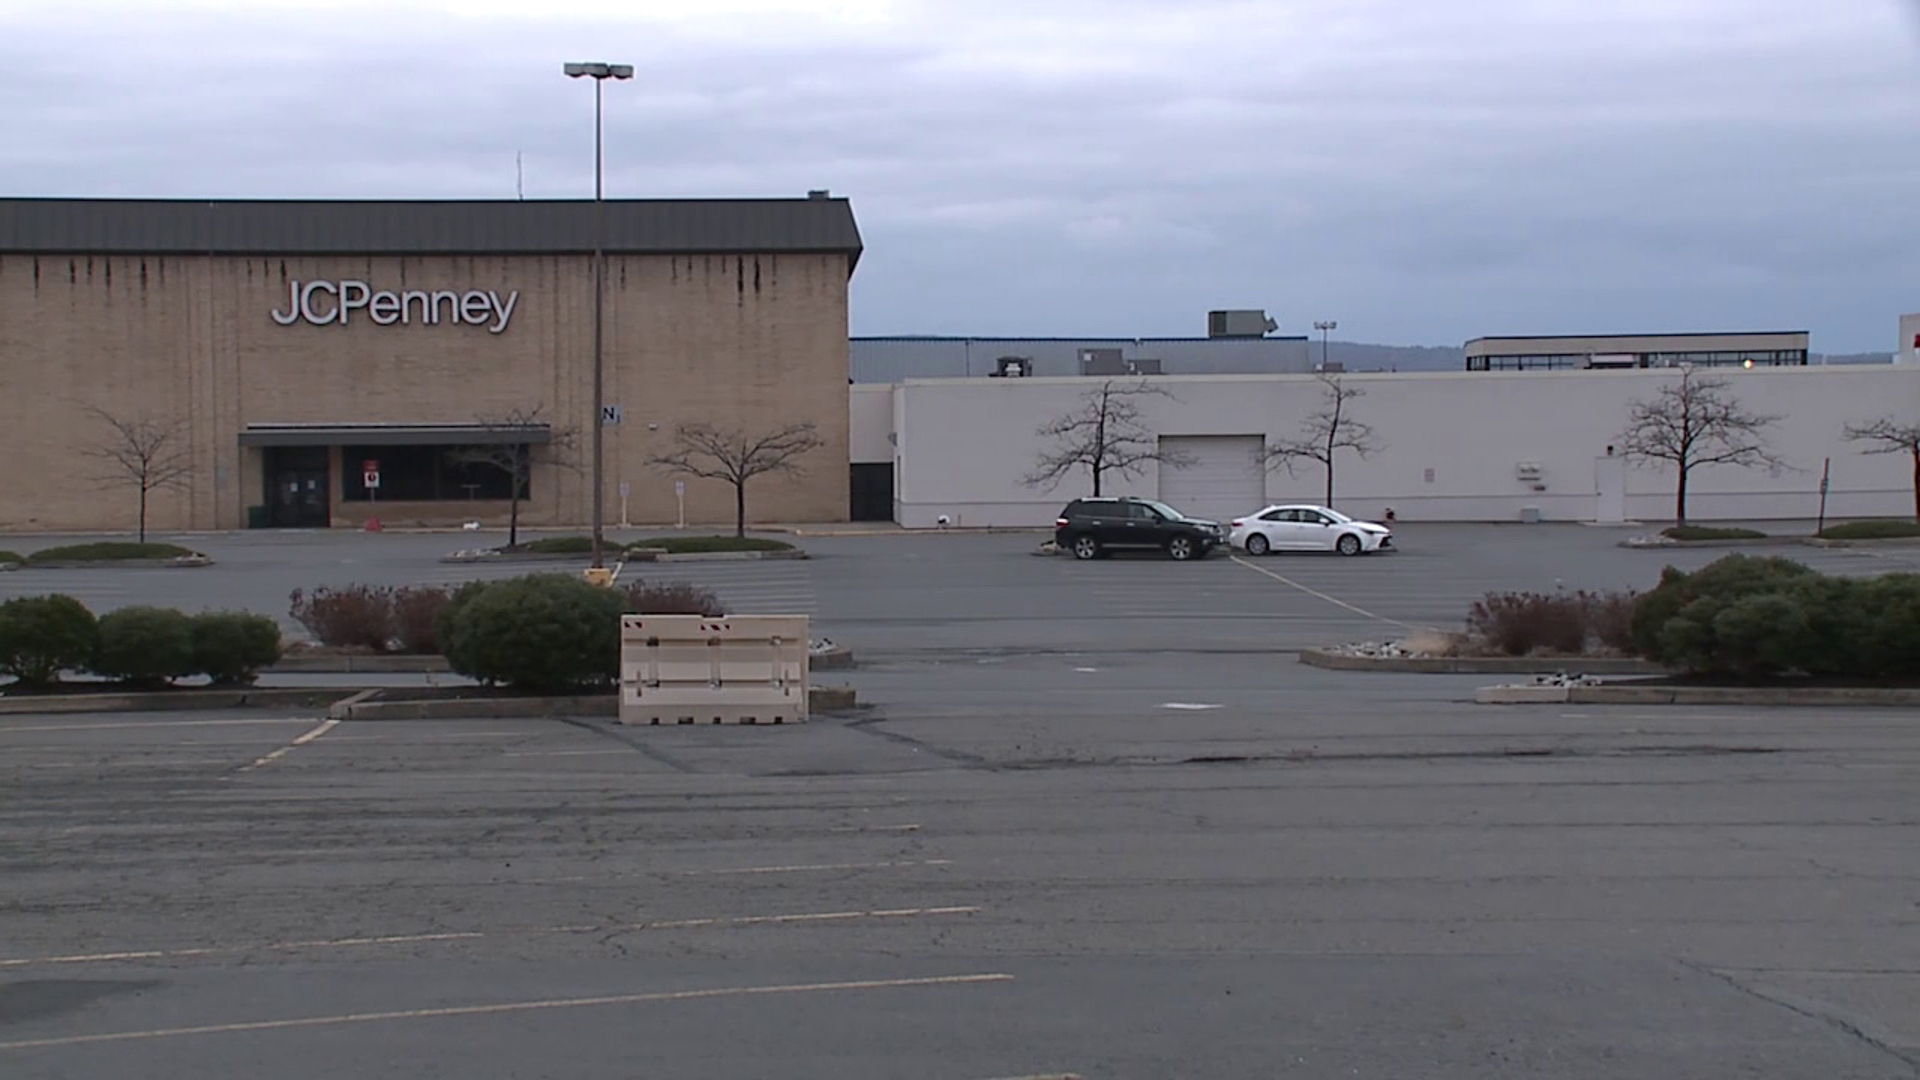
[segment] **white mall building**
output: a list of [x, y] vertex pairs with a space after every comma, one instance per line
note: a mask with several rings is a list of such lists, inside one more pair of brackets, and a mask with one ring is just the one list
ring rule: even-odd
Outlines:
[[[1399, 521], [1662, 522], [1674, 517], [1674, 468], [1627, 460], [1619, 444], [1632, 407], [1680, 380], [1683, 368], [1727, 384], [1723, 392], [1748, 412], [1777, 418], [1764, 433], [1779, 468], [1702, 467], [1692, 474], [1688, 518], [1698, 521], [1812, 519], [1819, 511], [1822, 468], [1830, 469], [1827, 518], [1910, 517], [1914, 511], [1914, 463], [1906, 454], [1873, 454], [1844, 436], [1847, 426], [1889, 416], [1920, 423], [1920, 368], [1910, 362], [1920, 326], [1902, 324], [1907, 363], [1806, 367], [1806, 335], [1725, 335], [1732, 348], [1696, 335], [1623, 338], [1475, 339], [1467, 354], [1561, 358], [1455, 372], [1339, 375], [1343, 385], [1363, 392], [1348, 403], [1353, 418], [1373, 428], [1379, 449], [1365, 458], [1346, 450], [1337, 455], [1335, 507], [1359, 517], [1380, 517], [1391, 507]], [[876, 484], [892, 483], [892, 518], [908, 528], [1047, 525], [1068, 499], [1091, 493], [1083, 470], [1048, 490], [1022, 482], [1049, 447], [1039, 428], [1081, 405], [1103, 376], [932, 378], [850, 385], [850, 461]], [[1157, 497], [1197, 516], [1225, 519], [1277, 501], [1321, 501], [1325, 475], [1317, 463], [1269, 470], [1258, 461], [1262, 444], [1297, 437], [1327, 390], [1315, 374], [1141, 375], [1167, 394], [1137, 398], [1144, 425], [1159, 442], [1192, 462], [1177, 470], [1148, 462], [1134, 477], [1110, 477], [1106, 493]], [[1604, 358], [1597, 364], [1564, 360], [1579, 353]]]

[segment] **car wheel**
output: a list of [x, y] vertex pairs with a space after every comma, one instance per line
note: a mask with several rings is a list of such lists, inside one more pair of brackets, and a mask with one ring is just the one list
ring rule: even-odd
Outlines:
[[1269, 542], [1263, 534], [1253, 533], [1246, 538], [1245, 544], [1247, 552], [1254, 556], [1263, 556], [1269, 553], [1270, 547]]
[[1177, 561], [1186, 561], [1194, 557], [1196, 550], [1194, 542], [1189, 537], [1177, 536], [1170, 539], [1167, 544], [1167, 555]]
[[1350, 533], [1341, 536], [1336, 545], [1336, 549], [1342, 556], [1354, 556], [1360, 554], [1362, 549], [1362, 544], [1358, 536]]
[[1089, 560], [1096, 558], [1101, 554], [1100, 546], [1097, 540], [1091, 535], [1082, 534], [1074, 538], [1071, 545], [1071, 551], [1076, 559]]

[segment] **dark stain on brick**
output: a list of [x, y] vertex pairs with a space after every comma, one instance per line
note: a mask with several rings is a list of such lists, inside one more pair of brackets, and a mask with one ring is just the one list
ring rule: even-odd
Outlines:
[[736, 278], [737, 292], [743, 301], [745, 292], [745, 270], [743, 257], [736, 256], [735, 274]]
[[753, 285], [754, 291], [758, 296], [762, 290], [762, 269], [760, 257], [756, 256], [754, 266]]
[[69, 259], [69, 281], [70, 285], [77, 284], [78, 278], [78, 269], [76, 260]]

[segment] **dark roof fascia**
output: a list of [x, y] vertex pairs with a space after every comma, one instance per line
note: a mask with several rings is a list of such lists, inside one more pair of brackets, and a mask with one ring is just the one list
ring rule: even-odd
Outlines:
[[[26, 197], [0, 199], [0, 254], [81, 255], [141, 255], [289, 257], [383, 255], [499, 257], [517, 255], [586, 254], [593, 251], [593, 200], [423, 200], [89, 199]], [[864, 250], [849, 200], [843, 197], [607, 200], [604, 250], [611, 254], [695, 255], [830, 254], [847, 256], [850, 275]], [[462, 235], [485, 230], [492, 238], [476, 242]]]

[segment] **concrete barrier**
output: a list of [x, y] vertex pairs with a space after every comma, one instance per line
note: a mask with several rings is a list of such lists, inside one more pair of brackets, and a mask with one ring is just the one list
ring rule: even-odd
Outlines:
[[1483, 687], [1476, 690], [1476, 703], [1509, 705], [1528, 704], [1563, 704], [1569, 701], [1569, 688], [1564, 686], [1511, 685]]
[[809, 712], [810, 642], [808, 617], [760, 615], [711, 618], [689, 615], [628, 615], [622, 617], [619, 718], [622, 723], [647, 725], [711, 723], [776, 724], [805, 722]]

